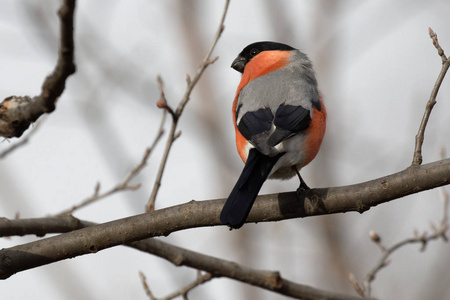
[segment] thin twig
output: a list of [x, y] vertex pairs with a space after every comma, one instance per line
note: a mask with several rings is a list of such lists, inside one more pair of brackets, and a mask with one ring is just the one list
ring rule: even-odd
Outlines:
[[[225, 5], [219, 25], [212, 43], [197, 71], [197, 72], [192, 80], [188, 74], [186, 79], [187, 85], [185, 93], [176, 110], [173, 112], [164, 97], [164, 102], [157, 102], [166, 105], [161, 108], [170, 109], [169, 112], [172, 111], [172, 123], [166, 146], [155, 181], [151, 194], [145, 208], [147, 212], [153, 211], [155, 207], [155, 203], [158, 192], [161, 185], [162, 178], [167, 163], [168, 157], [174, 141], [180, 136], [180, 131], [177, 132], [177, 127], [178, 121], [183, 112], [184, 109], [190, 98], [193, 89], [196, 85], [205, 70], [208, 66], [216, 61], [218, 57], [211, 59], [210, 57], [224, 29], [224, 23], [230, 0], [226, 0]], [[162, 91], [162, 80], [160, 86], [162, 96], [164, 94]]]
[[156, 300], [156, 299], [153, 295], [147, 283], [146, 278], [142, 271], [139, 271], [139, 275], [145, 292], [147, 296], [148, 296], [150, 300]]
[[100, 184], [99, 182], [95, 185], [94, 192], [92, 196], [73, 206], [55, 215], [60, 216], [72, 214], [76, 210], [86, 206], [95, 202], [101, 199], [103, 199], [115, 193], [120, 191], [131, 190], [135, 190], [140, 188], [141, 184], [130, 185], [129, 181], [137, 175], [144, 166], [145, 166], [150, 153], [151, 148], [147, 148], [140, 163], [134, 168], [130, 172], [121, 183], [118, 184], [109, 190], [103, 193], [99, 193], [100, 189]]
[[203, 274], [200, 270], [197, 270], [197, 276], [195, 280], [187, 285], [172, 293], [164, 297], [160, 298], [155, 297], [152, 293], [146, 281], [145, 275], [141, 271], [139, 273], [143, 287], [148, 297], [152, 300], [171, 300], [177, 297], [181, 296], [185, 299], [187, 299], [187, 294], [192, 290], [198, 286], [213, 279], [213, 275], [207, 272]]
[[429, 29], [429, 33], [434, 45], [438, 51], [438, 53], [442, 60], [442, 67], [438, 77], [436, 81], [427, 104], [418, 132], [415, 138], [415, 144], [414, 155], [412, 165], [420, 165], [423, 159], [422, 156], [422, 147], [424, 140], [425, 129], [427, 125], [431, 112], [433, 108], [436, 103], [436, 98], [441, 85], [444, 78], [450, 66], [450, 60], [445, 56], [444, 52], [438, 42], [437, 36], [430, 27]]
[[127, 175], [122, 182], [119, 183], [109, 190], [103, 193], [99, 193], [100, 191], [100, 183], [98, 182], [95, 187], [93, 195], [80, 203], [69, 208], [57, 214], [56, 216], [62, 216], [72, 214], [75, 210], [93, 203], [101, 199], [103, 199], [115, 193], [120, 191], [131, 190], [135, 190], [140, 188], [141, 184], [130, 185], [130, 181], [135, 178], [146, 165], [149, 157], [152, 151], [160, 140], [164, 133], [164, 127], [166, 116], [166, 111], [163, 112], [158, 132], [154, 139], [151, 146], [145, 150], [144, 154], [139, 164], [130, 171]]
[[182, 296], [187, 299], [187, 295], [191, 290], [204, 283], [209, 281], [213, 278], [212, 274], [208, 273], [204, 273], [203, 275], [199, 269], [197, 272], [197, 276], [196, 280], [177, 291], [161, 299], [162, 300], [169, 300], [175, 298], [179, 296]]
[[163, 87], [163, 81], [161, 77], [159, 76], [158, 75], [157, 80], [158, 85], [160, 92], [160, 98], [157, 102], [157, 107], [166, 110], [171, 115], [174, 120], [175, 118], [176, 120], [177, 116], [173, 110], [169, 105], [167, 102], [167, 99], [166, 99]]
[[426, 231], [421, 235], [406, 239], [393, 245], [393, 246], [385, 250], [382, 256], [377, 264], [366, 276], [364, 283], [364, 287], [366, 295], [369, 296], [371, 295], [371, 284], [374, 280], [376, 278], [376, 274], [383, 268], [390, 264], [390, 260], [387, 260], [391, 254], [400, 248], [406, 245], [411, 244], [416, 244], [418, 243], [422, 245], [419, 251], [424, 251], [428, 242], [441, 238], [445, 239], [445, 235], [449, 228], [449, 223], [442, 223], [440, 227], [435, 229], [434, 234], [428, 235]]
[[[354, 278], [354, 276], [349, 276], [358, 294], [363, 294], [363, 296], [371, 296], [371, 283], [375, 280], [376, 274], [390, 263], [388, 259], [391, 254], [398, 249], [406, 245], [416, 243], [422, 243], [421, 251], [424, 251], [428, 242], [440, 238], [447, 242], [446, 234], [449, 228], [448, 217], [448, 198], [445, 197], [446, 192], [443, 192], [444, 198], [444, 211], [442, 220], [439, 223], [438, 227], [432, 224], [431, 226], [434, 233], [431, 236], [424, 232], [420, 235], [415, 233], [414, 237], [403, 240], [387, 249], [382, 243], [380, 237], [376, 232], [372, 231], [369, 233], [371, 238], [379, 247], [383, 254], [376, 266], [366, 275], [364, 282], [364, 288], [362, 289]], [[448, 69], [450, 66], [450, 60], [445, 55], [443, 50], [438, 42], [437, 35], [429, 27], [429, 34], [438, 53], [442, 60], [442, 67], [434, 86], [429, 99], [427, 103], [423, 118], [416, 136], [415, 142], [414, 156], [412, 166], [417, 166], [422, 164], [422, 145], [423, 145], [425, 129], [429, 119], [432, 110], [436, 102], [436, 98], [440, 87]]]
[[366, 296], [365, 295], [364, 289], [362, 288], [356, 279], [356, 278], [353, 273], [349, 273], [348, 278], [349, 280], [352, 284], [356, 292], [362, 297]]
[[19, 141], [13, 144], [6, 149], [0, 153], [0, 159], [3, 159], [8, 155], [14, 152], [16, 149], [21, 147], [27, 144], [32, 136], [37, 132], [40, 127], [42, 122], [44, 122], [44, 118], [42, 118], [34, 124], [33, 128], [29, 131], [25, 137], [24, 137]]
[[372, 241], [380, 248], [382, 255], [377, 264], [367, 274], [363, 283], [364, 288], [362, 289], [351, 272], [349, 278], [358, 294], [362, 296], [371, 296], [371, 285], [379, 271], [390, 264], [389, 258], [391, 254], [400, 248], [409, 244], [421, 244], [420, 251], [425, 251], [427, 244], [431, 241], [441, 238], [445, 241], [447, 241], [446, 233], [449, 229], [450, 225], [448, 222], [448, 216], [449, 212], [448, 207], [448, 195], [444, 188], [442, 188], [444, 211], [442, 219], [438, 222], [438, 226], [431, 223], [433, 234], [429, 235], [426, 231], [419, 235], [416, 230], [414, 233], [414, 237], [406, 239], [395, 244], [389, 248], [383, 245], [381, 237], [374, 231], [370, 231], [369, 235]]
[[437, 35], [430, 27], [429, 29], [429, 33], [431, 40], [432, 38], [433, 44], [437, 50], [438, 51], [438, 55], [441, 57], [442, 61], [443, 64], [447, 62], [448, 59], [445, 54], [443, 49], [441, 47], [438, 41]]
[[175, 132], [177, 123], [176, 121], [172, 122], [172, 123], [165, 149], [156, 178], [154, 184], [152, 192], [148, 201], [145, 208], [147, 212], [149, 212], [154, 211], [157, 194], [161, 185], [161, 183], [162, 177], [164, 172], [168, 157], [171, 147], [175, 139]]

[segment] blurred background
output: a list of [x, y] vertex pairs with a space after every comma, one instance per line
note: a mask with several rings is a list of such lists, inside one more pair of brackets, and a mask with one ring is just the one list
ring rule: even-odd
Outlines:
[[[227, 198], [243, 166], [235, 148], [230, 106], [241, 75], [230, 68], [231, 62], [245, 46], [255, 41], [268, 40], [286, 43], [307, 53], [313, 62], [329, 115], [326, 138], [317, 158], [301, 172], [311, 188], [353, 184], [397, 172], [410, 165], [413, 155], [414, 139], [432, 88], [441, 68], [441, 60], [428, 35], [428, 26], [437, 33], [442, 47], [450, 54], [450, 3], [446, 1], [246, 1], [231, 1], [223, 34], [213, 54], [220, 59], [207, 69], [194, 91], [179, 124], [182, 134], [173, 146], [156, 204], [157, 209], [196, 200]], [[0, 217], [13, 218], [18, 212], [22, 218], [42, 217], [62, 211], [92, 195], [97, 180], [104, 191], [119, 183], [138, 162], [156, 134], [162, 113], [156, 106], [159, 94], [155, 78], [162, 76], [169, 105], [176, 107], [184, 94], [186, 74], [194, 75], [215, 34], [225, 1], [190, 0], [186, 1], [102, 1], [78, 1], [76, 10], [75, 41], [77, 72], [71, 77], [55, 111], [48, 116], [28, 144], [0, 161]], [[248, 224], [238, 231], [230, 231], [223, 226], [175, 232], [163, 240], [182, 247], [259, 269], [278, 270], [287, 279], [327, 290], [357, 295], [347, 278], [350, 271], [361, 281], [379, 259], [380, 251], [369, 238], [369, 230], [377, 231], [387, 246], [413, 235], [413, 229], [430, 231], [429, 221], [437, 222], [442, 214], [441, 192], [436, 189], [378, 206], [363, 214], [351, 213], [270, 223]], [[138, 275], [142, 270], [155, 296], [162, 297], [193, 281], [197, 271], [183, 267], [178, 268], [159, 258], [124, 247], [115, 248], [19, 273], [0, 283], [0, 299], [147, 299]], [[56, 13], [61, 1], [4, 0], [0, 5], [0, 99], [15, 95], [38, 95], [44, 78], [54, 69], [59, 41], [59, 21]], [[373, 285], [373, 296], [383, 299], [450, 299], [450, 253], [448, 244], [438, 240], [430, 244], [422, 254], [417, 244], [404, 247], [394, 254], [390, 265], [379, 273]], [[152, 154], [147, 166], [132, 183], [142, 183], [140, 190], [121, 192], [73, 213], [79, 218], [99, 223], [141, 213], [150, 194], [165, 144], [165, 135]], [[445, 78], [425, 134], [424, 164], [440, 159], [441, 148], [450, 148], [450, 78]], [[282, 299], [286, 297], [220, 277], [198, 287], [189, 294], [191, 299]], [[294, 178], [288, 181], [267, 181], [260, 193], [270, 193], [295, 190], [299, 182]], [[13, 237], [0, 239], [0, 248], [31, 242], [36, 237]], [[1, 152], [21, 139], [10, 139], [0, 141]]]

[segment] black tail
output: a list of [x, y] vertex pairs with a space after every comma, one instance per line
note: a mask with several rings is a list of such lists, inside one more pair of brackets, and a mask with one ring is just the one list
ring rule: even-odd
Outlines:
[[282, 153], [274, 157], [270, 157], [262, 154], [255, 149], [250, 149], [248, 157], [245, 166], [236, 184], [230, 194], [222, 210], [220, 217], [220, 221], [224, 224], [236, 229], [241, 227], [245, 222], [253, 204], [264, 182], [275, 164], [282, 155]]

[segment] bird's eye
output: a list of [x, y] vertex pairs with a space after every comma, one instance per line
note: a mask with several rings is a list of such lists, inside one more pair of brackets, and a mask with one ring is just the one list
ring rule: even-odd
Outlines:
[[260, 51], [258, 49], [254, 48], [255, 49], [251, 49], [250, 52], [250, 56], [253, 57], [257, 55]]

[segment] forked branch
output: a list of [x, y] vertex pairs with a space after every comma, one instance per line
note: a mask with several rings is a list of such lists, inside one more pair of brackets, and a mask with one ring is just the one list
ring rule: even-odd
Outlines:
[[41, 94], [32, 98], [28, 96], [11, 96], [6, 98], [0, 105], [0, 135], [7, 138], [16, 137], [20, 137], [26, 129], [42, 115], [54, 111], [56, 102], [64, 91], [67, 78], [74, 73], [76, 69], [74, 61], [74, 22], [75, 0], [64, 0], [58, 14], [60, 18], [60, 42], [58, 59], [54, 70], [44, 81]]

